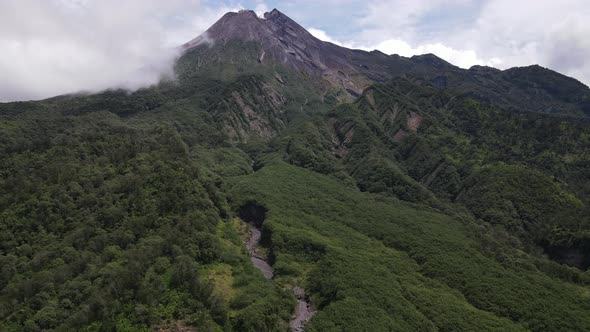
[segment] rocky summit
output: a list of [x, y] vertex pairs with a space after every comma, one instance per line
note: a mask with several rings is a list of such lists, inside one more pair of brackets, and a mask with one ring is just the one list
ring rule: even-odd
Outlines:
[[45, 100], [0, 104], [0, 331], [590, 331], [590, 88], [574, 79], [538, 65], [504, 70], [480, 66], [464, 70], [431, 54], [410, 57], [349, 49], [319, 40], [276, 8], [261, 18], [251, 11], [227, 13], [205, 32], [180, 47], [182, 52], [175, 65], [175, 77], [138, 91], [108, 90], [100, 93], [63, 95]]
[[[275, 9], [260, 18], [252, 11], [244, 10], [237, 13], [228, 13], [224, 16], [203, 34], [182, 46], [187, 50], [204, 44], [215, 43], [225, 44], [232, 41], [238, 40], [258, 43], [260, 49], [257, 58], [260, 63], [269, 62], [281, 64], [322, 78], [354, 95], [358, 96], [371, 81], [382, 81], [388, 78], [382, 74], [385, 66], [379, 64], [378, 57], [385, 56], [377, 52], [373, 53], [351, 50], [317, 39], [301, 26], [279, 11]], [[369, 68], [368, 64], [373, 65]]]

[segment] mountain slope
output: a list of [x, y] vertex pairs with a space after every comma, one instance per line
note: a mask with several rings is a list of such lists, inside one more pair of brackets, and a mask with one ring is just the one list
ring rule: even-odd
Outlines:
[[[282, 65], [321, 78], [332, 86], [345, 91], [355, 98], [372, 83], [385, 82], [396, 77], [406, 77], [424, 79], [440, 87], [447, 87], [486, 99], [503, 107], [523, 111], [568, 114], [583, 117], [590, 116], [590, 88], [575, 80], [538, 66], [511, 69], [503, 71], [476, 66], [468, 70], [461, 69], [431, 54], [407, 58], [394, 55], [386, 55], [377, 51], [370, 52], [348, 49], [326, 42], [320, 41], [295, 22], [279, 11], [275, 9], [260, 19], [253, 11], [244, 10], [237, 13], [228, 13], [202, 35], [183, 45], [183, 49], [190, 50], [207, 47], [214, 50], [221, 45], [225, 46], [235, 41], [256, 43], [257, 48], [248, 61], [261, 63], [268, 62]], [[217, 54], [216, 61], [223, 61], [224, 52], [212, 51]]]
[[[386, 63], [379, 63], [380, 56], [365, 52], [358, 52], [320, 41], [296, 23], [276, 9], [260, 18], [252, 11], [242, 11], [238, 13], [228, 13], [202, 35], [184, 45], [184, 48], [189, 50], [193, 48], [221, 44], [225, 45], [233, 41], [254, 42], [259, 45], [260, 49], [256, 55], [256, 60], [261, 63], [270, 62], [284, 65], [324, 79], [333, 85], [344, 89], [354, 95], [359, 94], [372, 80], [384, 80], [389, 77], [381, 75], [385, 71]], [[369, 68], [368, 63], [375, 67]]]
[[[268, 208], [267, 219], [264, 223], [267, 232], [272, 234], [272, 248], [276, 257], [275, 266], [280, 266], [285, 277], [298, 276], [304, 271], [310, 270], [305, 279], [320, 308], [317, 318], [312, 321], [310, 329], [319, 331], [345, 328], [381, 331], [467, 330], [502, 331], [532, 330], [587, 329], [589, 323], [575, 313], [589, 310], [580, 287], [553, 280], [526, 263], [527, 259], [521, 256], [521, 262], [512, 266], [500, 264], [473, 240], [473, 232], [482, 232], [469, 223], [465, 224], [431, 210], [353, 191], [332, 179], [280, 163], [270, 162], [258, 172], [234, 180], [229, 193], [237, 206], [254, 200]], [[537, 311], [542, 303], [552, 303], [545, 311]]]

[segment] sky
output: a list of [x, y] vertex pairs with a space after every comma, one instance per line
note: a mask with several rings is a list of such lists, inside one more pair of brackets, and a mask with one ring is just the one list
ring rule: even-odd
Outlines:
[[299, 0], [232, 0], [224, 1], [202, 0], [0, 0], [0, 101], [40, 99], [62, 94], [82, 91], [93, 92], [111, 88], [135, 89], [157, 83], [163, 77], [173, 77], [172, 67], [178, 55], [175, 47], [192, 39], [204, 31], [226, 12], [248, 8], [260, 14], [276, 8], [295, 20], [317, 37], [343, 46], [405, 56], [432, 53], [460, 67], [468, 68], [474, 65], [487, 65], [502, 69], [537, 64], [556, 70], [590, 85], [590, 7], [587, 0]]

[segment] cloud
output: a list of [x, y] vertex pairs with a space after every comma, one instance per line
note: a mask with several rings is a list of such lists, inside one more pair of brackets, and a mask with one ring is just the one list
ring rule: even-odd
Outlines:
[[480, 58], [475, 50], [455, 49], [441, 43], [431, 43], [419, 45], [414, 47], [402, 40], [390, 39], [377, 44], [374, 48], [388, 54], [396, 53], [400, 55], [409, 57], [413, 55], [418, 55], [432, 53], [445, 60], [457, 66], [464, 68], [469, 68], [475, 65], [496, 66], [501, 64], [501, 60], [497, 58], [485, 59]]
[[359, 45], [369, 45], [388, 53], [408, 54], [412, 53], [431, 52], [461, 67], [466, 67], [472, 64], [487, 64], [503, 69], [515, 66], [539, 64], [577, 78], [586, 83], [590, 82], [590, 29], [587, 18], [590, 17], [590, 7], [587, 0], [566, 0], [560, 1], [546, 0], [526, 1], [500, 0], [419, 0], [413, 1], [391, 0], [376, 0], [367, 4], [362, 14], [356, 21], [357, 33], [348, 37]]
[[0, 94], [0, 101], [37, 99], [80, 91], [98, 91], [109, 88], [135, 89], [157, 83], [164, 76], [171, 76], [174, 61], [178, 55], [176, 46], [193, 38], [218, 19], [225, 7], [209, 8], [197, 0], [170, 0], [166, 1], [152, 0], [2, 0], [0, 4]]
[[340, 46], [344, 46], [345, 43], [340, 42], [331, 37], [324, 31], [320, 29], [312, 28], [308, 28], [307, 31], [315, 37], [323, 41], [329, 42]]
[[325, 31], [314, 28], [309, 28], [308, 31], [318, 39], [348, 48], [359, 49], [368, 51], [377, 50], [387, 54], [396, 54], [407, 57], [429, 53], [432, 53], [453, 64], [463, 68], [469, 68], [474, 65], [496, 66], [501, 64], [501, 60], [497, 58], [485, 59], [480, 58], [477, 53], [473, 50], [455, 49], [441, 43], [429, 43], [416, 45], [412, 45], [406, 41], [398, 39], [388, 39], [372, 44], [360, 44], [354, 41], [341, 42], [328, 35]]
[[505, 0], [491, 0], [484, 6], [472, 30], [456, 37], [455, 43], [468, 43], [475, 49], [503, 59], [502, 67], [521, 66], [537, 63], [577, 78], [588, 84], [590, 80], [590, 25], [587, 20], [590, 15], [590, 8], [586, 0], [566, 0], [560, 1], [538, 0], [533, 3], [516, 2]]
[[265, 13], [269, 11], [269, 9], [267, 5], [262, 1], [256, 1], [256, 5], [254, 10], [256, 13], [258, 17], [263, 18]]

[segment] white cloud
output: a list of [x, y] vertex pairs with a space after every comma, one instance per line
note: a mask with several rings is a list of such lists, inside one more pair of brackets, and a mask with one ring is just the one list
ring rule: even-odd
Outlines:
[[166, 1], [152, 0], [3, 0], [0, 4], [0, 83], [0, 101], [39, 99], [61, 94], [82, 91], [96, 91], [116, 87], [134, 89], [156, 83], [164, 75], [172, 75], [172, 67], [177, 54], [175, 47], [191, 39], [203, 31], [216, 20], [226, 8], [207, 8], [197, 0], [170, 0]]
[[258, 17], [263, 18], [265, 13], [269, 11], [269, 9], [267, 5], [262, 1], [256, 1], [256, 5], [254, 10], [256, 13]]
[[590, 25], [587, 20], [590, 15], [590, 7], [586, 0], [564, 0], [560, 1], [544, 0], [538, 0], [533, 3], [517, 2], [506, 0], [491, 0], [483, 7], [479, 17], [472, 30], [456, 37], [462, 39], [454, 42], [470, 43], [476, 49], [496, 57], [503, 58], [503, 67], [528, 65], [538, 63], [577, 78], [585, 82], [590, 83]]
[[361, 17], [357, 19], [358, 31], [351, 39], [356, 40], [357, 44], [374, 45], [379, 49], [384, 49], [402, 54], [431, 52], [463, 68], [473, 64], [482, 64], [493, 65], [502, 69], [517, 66], [539, 64], [577, 78], [586, 83], [590, 84], [590, 25], [587, 20], [590, 15], [590, 7], [587, 0], [564, 0], [560, 1], [548, 0], [524, 1], [502, 0], [418, 0], [414, 1], [392, 0], [374, 0], [367, 5]]
[[374, 46], [374, 48], [388, 54], [397, 54], [409, 57], [414, 55], [418, 55], [432, 53], [445, 60], [457, 66], [464, 68], [469, 68], [472, 66], [477, 65], [496, 66], [501, 64], [501, 60], [497, 58], [483, 59], [479, 57], [475, 50], [455, 49], [441, 43], [431, 43], [418, 45], [414, 47], [405, 41], [396, 39], [388, 39]]
[[319, 29], [313, 28], [308, 28], [307, 31], [315, 37], [323, 41], [329, 42], [338, 45], [343, 46], [343, 44], [329, 36], [328, 35], [325, 31]]
[[407, 57], [429, 53], [435, 54], [441, 58], [457, 66], [464, 68], [469, 68], [474, 65], [498, 66], [502, 62], [499, 58], [484, 59], [480, 58], [474, 50], [455, 49], [441, 43], [432, 43], [412, 45], [406, 41], [398, 39], [387, 39], [374, 44], [359, 44], [353, 41], [343, 42], [337, 40], [329, 36], [325, 31], [311, 27], [308, 31], [317, 38], [321, 40], [345, 47], [364, 50], [368, 51], [377, 50], [387, 54], [396, 54]]

